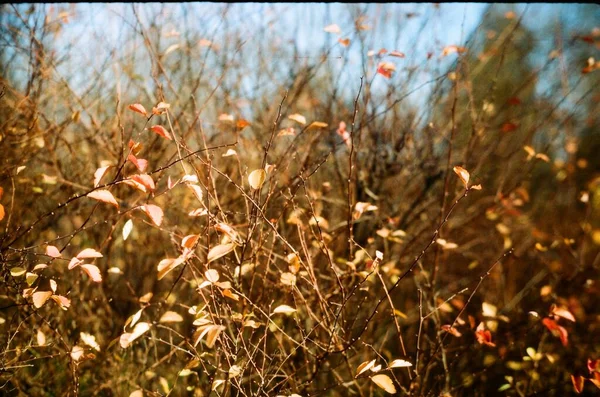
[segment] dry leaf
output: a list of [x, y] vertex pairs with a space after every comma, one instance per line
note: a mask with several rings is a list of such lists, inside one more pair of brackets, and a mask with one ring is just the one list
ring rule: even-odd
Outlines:
[[155, 125], [151, 127], [150, 130], [163, 137], [169, 140], [172, 140], [172, 138], [169, 132], [162, 126], [158, 125]]
[[266, 171], [263, 169], [258, 169], [251, 172], [248, 178], [249, 183], [253, 190], [254, 189], [260, 189], [264, 183], [266, 178]]
[[383, 374], [379, 374], [372, 377], [371, 380], [378, 386], [387, 392], [387, 393], [394, 394], [396, 393], [396, 389], [394, 384], [390, 377], [388, 376]]
[[218, 245], [212, 248], [209, 252], [207, 256], [207, 260], [208, 262], [209, 263], [213, 261], [226, 255], [232, 251], [233, 251], [235, 245], [232, 243], [227, 243], [229, 244], [224, 244]]
[[159, 320], [160, 323], [176, 323], [181, 322], [183, 321], [183, 317], [179, 314], [173, 311], [168, 311], [163, 314]]
[[305, 117], [301, 115], [296, 113], [288, 116], [288, 119], [295, 121], [302, 125], [305, 125], [306, 123], [306, 119]]
[[470, 177], [470, 176], [469, 172], [465, 169], [459, 166], [454, 166], [453, 170], [458, 176], [467, 188]]
[[286, 314], [290, 314], [296, 312], [297, 310], [287, 305], [280, 305], [273, 310], [273, 314], [281, 313]]
[[141, 114], [145, 116], [149, 115], [148, 114], [146, 110], [141, 104], [137, 103], [136, 104], [132, 104], [128, 106], [129, 109], [133, 111]]
[[119, 206], [115, 198], [110, 191], [103, 189], [99, 189], [101, 190], [97, 190], [90, 192], [92, 193], [87, 194], [87, 196], [93, 199], [106, 203], [113, 205], [114, 205], [118, 210]]
[[155, 205], [149, 204], [139, 207], [149, 216], [152, 221], [156, 226], [160, 226], [163, 220], [164, 214], [161, 208]]

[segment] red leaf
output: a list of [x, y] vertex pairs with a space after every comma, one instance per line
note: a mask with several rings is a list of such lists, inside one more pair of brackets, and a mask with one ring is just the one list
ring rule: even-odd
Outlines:
[[517, 97], [512, 97], [508, 99], [508, 104], [511, 105], [519, 105], [521, 104], [521, 100]]
[[587, 367], [590, 373], [591, 374], [595, 372], [600, 373], [600, 359], [594, 359], [596, 360], [588, 359], [587, 362]]
[[163, 127], [159, 125], [156, 125], [152, 127], [151, 126], [150, 130], [163, 137], [169, 140], [173, 140], [172, 139], [168, 131]]
[[479, 344], [485, 344], [489, 346], [494, 347], [495, 345], [492, 341], [492, 336], [490, 331], [484, 329], [484, 323], [480, 323], [478, 327], [477, 328], [475, 335], [477, 340]]
[[389, 62], [382, 62], [378, 65], [377, 72], [379, 74], [380, 74], [386, 78], [390, 79], [392, 75], [396, 68], [394, 64]]
[[99, 189], [101, 190], [96, 190], [88, 194], [87, 196], [96, 200], [113, 205], [114, 205], [118, 210], [119, 206], [115, 198], [110, 191], [103, 189]]
[[149, 175], [145, 174], [139, 175], [133, 175], [128, 178], [130, 179], [123, 180], [123, 183], [130, 185], [144, 192], [151, 191], [155, 191], [155, 184], [153, 180]]
[[507, 133], [507, 132], [511, 132], [517, 129], [518, 126], [515, 124], [511, 122], [506, 122], [508, 123], [504, 123], [501, 128], [501, 131]]
[[61, 257], [61, 254], [56, 246], [48, 245], [46, 249], [46, 255], [50, 256], [54, 258], [58, 258]]
[[157, 226], [160, 226], [163, 220], [163, 216], [164, 216], [163, 210], [159, 207], [155, 205], [149, 204], [146, 205], [141, 207], [145, 212], [151, 219], [153, 223]]
[[129, 162], [130, 161], [137, 167], [140, 172], [144, 172], [147, 168], [148, 164], [147, 160], [143, 159], [138, 159], [132, 154], [131, 153], [128, 157]]
[[542, 322], [554, 335], [558, 334], [559, 337], [563, 346], [567, 346], [568, 342], [568, 331], [563, 327], [559, 325], [553, 320], [549, 318], [543, 318]]
[[145, 116], [149, 115], [148, 114], [145, 108], [140, 104], [139, 104], [135, 103], [137, 104], [132, 104], [128, 106], [129, 109], [133, 111], [144, 115]]

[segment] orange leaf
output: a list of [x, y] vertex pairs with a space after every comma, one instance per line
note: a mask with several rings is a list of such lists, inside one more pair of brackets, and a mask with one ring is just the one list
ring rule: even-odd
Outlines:
[[96, 190], [88, 194], [87, 196], [96, 200], [113, 205], [114, 205], [118, 210], [119, 206], [115, 198], [110, 191], [103, 189], [99, 190]]
[[46, 249], [46, 255], [50, 256], [54, 258], [57, 258], [61, 257], [61, 254], [57, 247], [50, 245], [48, 245]]
[[571, 379], [575, 390], [578, 394], [582, 392], [583, 391], [585, 378], [583, 376], [577, 375], [579, 376], [571, 375]]
[[[129, 181], [131, 182], [135, 182], [139, 184], [144, 188], [143, 190], [145, 193], [146, 189], [153, 192], [156, 189], [155, 184], [151, 176], [146, 174], [137, 174], [129, 177]], [[125, 180], [124, 183], [127, 183], [127, 180]], [[136, 187], [138, 186], [133, 186]]]
[[455, 328], [451, 326], [446, 324], [447, 325], [444, 325], [440, 328], [444, 331], [447, 332], [456, 337], [459, 337], [463, 335]]
[[159, 207], [155, 205], [149, 204], [146, 205], [141, 207], [150, 218], [155, 225], [160, 226], [163, 220], [164, 215], [163, 210]]
[[163, 127], [159, 125], [155, 125], [150, 128], [150, 130], [163, 137], [169, 140], [173, 140], [172, 139], [168, 131]]
[[391, 78], [392, 74], [396, 71], [396, 67], [393, 63], [389, 62], [382, 62], [378, 65], [377, 72], [379, 74], [380, 74], [386, 78]]
[[490, 340], [492, 340], [492, 336], [490, 331], [484, 329], [484, 323], [480, 323], [478, 327], [477, 328], [475, 335], [477, 340], [479, 344], [485, 344], [489, 346], [493, 347], [496, 345]]
[[39, 292], [34, 292], [32, 296], [33, 303], [36, 308], [41, 308], [45, 303], [52, 295], [53, 293], [50, 291], [37, 291]]
[[102, 281], [102, 277], [99, 269], [97, 266], [89, 264], [84, 264], [80, 266], [89, 277], [95, 282], [100, 282]]
[[350, 40], [349, 38], [341, 39], [342, 38], [338, 39], [338, 41], [342, 46], [347, 47], [350, 45]]
[[236, 126], [238, 129], [242, 129], [250, 125], [251, 125], [251, 123], [244, 119], [241, 119], [236, 122]]
[[137, 103], [136, 104], [132, 104], [128, 106], [129, 109], [133, 111], [144, 115], [145, 116], [149, 115], [148, 114], [146, 110], [141, 104]]

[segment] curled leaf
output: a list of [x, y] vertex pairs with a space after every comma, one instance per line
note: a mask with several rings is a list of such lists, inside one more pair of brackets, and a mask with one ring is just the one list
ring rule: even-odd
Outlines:
[[141, 104], [137, 103], [136, 104], [132, 104], [128, 106], [129, 109], [135, 112], [142, 114], [142, 115], [147, 116], [148, 114], [145, 108]]
[[254, 189], [259, 189], [263, 185], [266, 178], [266, 171], [263, 169], [258, 169], [251, 172], [248, 178], [250, 186]]
[[458, 176], [464, 184], [467, 188], [470, 177], [470, 176], [469, 172], [465, 169], [459, 166], [455, 166], [454, 168], [453, 166], [453, 170]]
[[82, 264], [84, 265], [80, 265], [80, 266], [87, 275], [95, 282], [100, 282], [102, 281], [102, 277], [99, 269], [97, 266], [89, 264]]

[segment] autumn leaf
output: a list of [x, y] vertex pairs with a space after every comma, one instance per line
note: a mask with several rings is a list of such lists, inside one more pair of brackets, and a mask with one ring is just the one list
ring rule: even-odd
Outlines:
[[395, 57], [404, 58], [405, 56], [405, 54], [401, 52], [397, 51], [392, 51], [387, 55]]
[[359, 377], [358, 376], [372, 368], [376, 363], [376, 360], [374, 359], [370, 361], [366, 361], [360, 364], [357, 368], [355, 377]]
[[97, 258], [103, 257], [103, 255], [99, 252], [94, 249], [90, 248], [88, 248], [81, 251], [81, 252], [76, 255], [77, 259]]
[[324, 29], [324, 31], [328, 33], [339, 34], [341, 33], [341, 31], [340, 27], [336, 24], [329, 24], [331, 25], [327, 25]]
[[99, 269], [97, 266], [89, 264], [82, 264], [80, 266], [87, 275], [95, 282], [100, 282], [102, 281], [102, 277]]
[[101, 167], [96, 170], [94, 174], [94, 187], [97, 187], [99, 184], [102, 178], [105, 175], [106, 171], [112, 166], [104, 166], [106, 167]]
[[284, 314], [290, 314], [296, 312], [297, 310], [287, 305], [280, 305], [273, 310], [273, 314], [283, 313]]
[[350, 40], [349, 38], [341, 39], [342, 38], [338, 39], [338, 41], [342, 46], [347, 47], [350, 45]]
[[119, 206], [115, 198], [110, 191], [103, 189], [99, 189], [101, 190], [97, 190], [90, 192], [92, 193], [87, 194], [87, 196], [93, 199], [109, 204], [114, 205], [118, 210]]
[[567, 346], [568, 344], [568, 332], [565, 328], [561, 326], [555, 321], [549, 318], [545, 318], [541, 321], [547, 328], [549, 330], [554, 334], [558, 334], [559, 337], [563, 346]]
[[218, 245], [210, 249], [208, 253], [207, 258], [208, 263], [212, 262], [213, 261], [226, 255], [232, 251], [233, 251], [235, 245], [232, 243], [227, 243], [229, 244], [224, 244]]
[[[170, 108], [170, 104], [163, 102], [161, 102], [156, 105], [158, 106], [153, 107], [152, 112], [155, 115], [160, 115], [164, 113]], [[168, 50], [165, 53], [166, 56]]]
[[150, 324], [145, 322], [141, 322], [136, 324], [133, 331], [130, 333], [125, 333], [121, 335], [120, 340], [120, 344], [122, 348], [126, 348], [130, 346], [133, 341], [134, 341], [150, 329]]
[[576, 375], [571, 375], [571, 379], [573, 384], [574, 390], [575, 388], [576, 393], [580, 394], [583, 391], [585, 378], [584, 377], [579, 375], [575, 376]]
[[133, 222], [130, 218], [125, 224], [122, 231], [123, 240], [126, 241], [130, 234], [133, 229]]
[[491, 332], [488, 330], [484, 329], [484, 324], [483, 322], [479, 324], [475, 333], [476, 338], [478, 343], [481, 344], [485, 344], [489, 346], [493, 347], [497, 346], [493, 343], [492, 344], [492, 339]]
[[256, 190], [261, 188], [266, 178], [266, 171], [263, 169], [258, 169], [253, 171], [252, 171], [248, 177], [248, 180], [251, 187]]
[[175, 312], [171, 311], [168, 311], [163, 314], [159, 320], [159, 323], [176, 323], [181, 322], [185, 319], [179, 314]]
[[145, 116], [148, 116], [148, 114], [145, 108], [141, 104], [137, 103], [136, 104], [132, 104], [128, 106], [129, 109], [133, 111], [141, 114]]
[[160, 226], [162, 223], [164, 215], [163, 210], [159, 207], [155, 205], [150, 204], [146, 204], [146, 205], [140, 207], [150, 218], [152, 221], [156, 226]]
[[378, 386], [387, 392], [387, 393], [394, 394], [396, 393], [396, 389], [394, 384], [390, 377], [386, 375], [382, 374], [372, 376], [371, 380]]
[[386, 78], [391, 78], [392, 74], [396, 71], [396, 67], [393, 63], [389, 62], [380, 62], [377, 68], [377, 73], [380, 74]]
[[288, 119], [295, 121], [302, 125], [305, 125], [306, 123], [306, 118], [303, 116], [299, 114], [295, 113], [288, 116]]
[[172, 140], [172, 138], [169, 132], [162, 126], [158, 125], [155, 125], [151, 127], [150, 130], [163, 137], [169, 140]]
[[134, 156], [136, 155], [130, 154], [129, 153], [128, 159], [131, 163], [135, 165], [137, 169], [141, 172], [145, 172], [147, 168], [148, 164], [147, 160], [143, 159], [139, 159]]
[[455, 166], [454, 168], [453, 166], [453, 171], [457, 174], [459, 178], [463, 183], [466, 187], [468, 187], [468, 183], [470, 178], [470, 176], [469, 172], [465, 169], [459, 166]]
[[156, 279], [161, 280], [167, 274], [175, 268], [184, 263], [185, 259], [182, 256], [172, 259], [167, 258], [160, 261], [157, 267], [158, 274]]
[[36, 308], [40, 309], [53, 294], [51, 291], [39, 291], [33, 293], [32, 296], [33, 303]]
[[50, 256], [54, 258], [58, 258], [61, 257], [61, 254], [57, 247], [50, 245], [49, 244], [46, 248], [46, 255]]
[[394, 359], [388, 366], [388, 368], [392, 368], [411, 367], [412, 365], [413, 364], [409, 362], [401, 359]]

